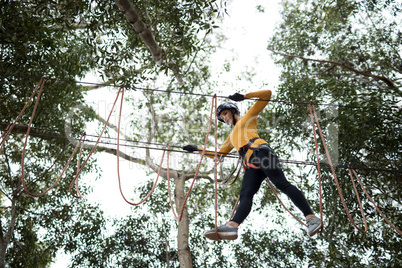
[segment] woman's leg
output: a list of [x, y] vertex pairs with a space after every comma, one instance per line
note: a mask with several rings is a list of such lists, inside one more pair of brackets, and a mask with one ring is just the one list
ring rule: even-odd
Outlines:
[[262, 145], [259, 149], [254, 152], [253, 157], [250, 162], [259, 167], [276, 187], [288, 196], [291, 200], [302, 212], [305, 216], [312, 215], [313, 213], [306, 199], [300, 190], [289, 182], [285, 177], [280, 165], [278, 158], [271, 148], [267, 145]]
[[238, 224], [241, 224], [250, 212], [252, 207], [253, 197], [259, 189], [266, 176], [260, 169], [247, 168], [244, 175], [241, 188], [240, 195], [240, 200], [234, 216], [229, 223], [234, 222]]

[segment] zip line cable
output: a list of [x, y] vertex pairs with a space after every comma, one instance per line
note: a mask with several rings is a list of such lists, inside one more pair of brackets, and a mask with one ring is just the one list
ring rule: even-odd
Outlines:
[[[148, 91], [165, 93], [170, 94], [176, 94], [207, 97], [212, 97], [216, 96], [218, 98], [227, 99], [228, 96], [197, 93], [189, 92], [174, 91], [164, 90], [153, 88], [148, 88], [133, 86], [125, 86], [125, 88], [135, 90]], [[395, 105], [393, 105], [386, 107], [358, 106], [351, 105], [347, 105], [328, 103], [314, 103], [314, 105], [319, 106], [325, 106], [345, 108], [356, 109], [370, 109], [387, 110], [391, 110], [395, 109], [400, 110], [402, 107]], [[121, 86], [106, 84], [108, 83], [103, 83], [89, 82], [74, 80], [66, 80], [54, 78], [46, 78], [49, 80], [61, 82], [74, 83], [78, 84], [87, 85], [117, 88]], [[276, 100], [270, 100], [268, 102], [274, 102], [286, 104], [304, 105], [308, 105], [312, 102], [295, 101]], [[253, 98], [248, 99], [251, 100], [258, 100]]]
[[[396, 173], [402, 173], [402, 170], [396, 170], [380, 168], [372, 168], [365, 166], [357, 166], [351, 168], [363, 170], [380, 171]], [[317, 165], [317, 163], [308, 161], [298, 160], [294, 160], [280, 159], [282, 163], [296, 164], [305, 165]], [[120, 141], [143, 144], [146, 145], [165, 146], [166, 144], [128, 139], [120, 139]], [[51, 138], [68, 140], [72, 138], [70, 138], [57, 135], [52, 135], [46, 134], [36, 133], [30, 135], [43, 137], [44, 138]], [[153, 147], [134, 145], [124, 144], [121, 146], [125, 147], [149, 149], [156, 150], [164, 150], [157, 147]], [[169, 150], [172, 152], [185, 153], [189, 153], [182, 150], [182, 146], [170, 145], [169, 148], [176, 148], [180, 150]], [[35, 130], [54, 132], [59, 131], [45, 128], [35, 127]], [[224, 157], [234, 158], [238, 158], [238, 153], [229, 153]], [[335, 168], [342, 168], [346, 169], [350, 167], [350, 165], [343, 164], [335, 165]], [[99, 144], [110, 145], [116, 145], [116, 142], [112, 143], [113, 142], [100, 141]], [[67, 134], [79, 136], [83, 133], [71, 132], [63, 132]], [[87, 138], [89, 137], [98, 138], [98, 135], [85, 133]], [[118, 138], [110, 137], [103, 137], [103, 139], [115, 140]], [[14, 129], [13, 133], [20, 133], [24, 134], [24, 131], [15, 131]], [[86, 139], [85, 141], [87, 144], [95, 141]], [[321, 163], [324, 167], [325, 166], [329, 167], [329, 164]], [[206, 152], [212, 154], [213, 151], [206, 150]], [[6, 125], [6, 123], [0, 123], [0, 125]], [[74, 140], [78, 141], [78, 138], [74, 138]], [[1, 131], [7, 131], [8, 126], [6, 129]]]
[[[163, 151], [165, 149], [156, 146], [165, 146], [165, 144], [133, 140], [125, 139], [119, 139], [121, 141], [144, 144], [143, 146], [139, 145], [131, 144], [119, 144], [123, 147], [134, 148], [147, 149], [159, 151]], [[361, 170], [374, 171], [396, 173], [402, 173], [402, 170], [387, 169], [381, 168], [375, 168], [363, 166], [352, 166], [353, 169]], [[307, 161], [299, 160], [283, 159], [279, 159], [280, 163], [300, 165], [313, 166], [317, 166], [316, 162]], [[66, 140], [70, 140], [71, 138], [55, 135], [49, 135], [37, 133], [33, 134], [29, 134], [39, 137], [61, 139]], [[182, 146], [170, 145], [169, 148], [176, 148], [179, 150], [169, 149], [170, 152], [172, 152], [187, 154], [199, 154], [197, 153], [190, 153], [182, 150]], [[99, 141], [98, 144], [116, 146], [118, 142], [113, 142]], [[344, 164], [340, 164], [333, 167], [338, 169], [341, 168], [346, 169], [350, 167], [350, 165]], [[225, 156], [227, 158], [237, 159], [238, 155], [235, 153], [230, 153]], [[84, 139], [83, 142], [87, 143], [96, 143], [96, 140]], [[99, 138], [97, 135], [86, 134], [86, 138], [87, 137]], [[108, 137], [101, 137], [104, 139], [116, 140], [116, 138]], [[321, 166], [330, 167], [330, 165], [326, 163], [320, 163]], [[25, 134], [25, 132], [21, 131], [11, 131], [14, 133]], [[206, 150], [206, 154], [211, 154], [215, 151]], [[68, 134], [73, 134], [82, 135], [74, 132], [69, 132]], [[73, 139], [77, 141], [81, 140], [79, 138], [73, 138]], [[152, 145], [155, 147], [144, 146], [146, 145]], [[43, 128], [39, 130], [48, 130]]]

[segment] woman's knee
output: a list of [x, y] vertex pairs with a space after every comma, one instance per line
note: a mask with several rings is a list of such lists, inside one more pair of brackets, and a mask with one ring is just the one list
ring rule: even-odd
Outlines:
[[252, 200], [254, 196], [258, 190], [257, 188], [257, 190], [253, 189], [241, 189], [240, 194], [240, 199], [248, 199]]
[[279, 190], [285, 194], [289, 195], [288, 194], [290, 193], [296, 191], [294, 190], [298, 191], [298, 188], [290, 183], [288, 182], [286, 183], [279, 183], [276, 185], [275, 185]]
[[286, 191], [286, 189], [292, 186], [293, 186], [286, 178], [281, 170], [276, 172], [271, 172], [268, 176], [270, 180], [278, 189], [282, 191]]

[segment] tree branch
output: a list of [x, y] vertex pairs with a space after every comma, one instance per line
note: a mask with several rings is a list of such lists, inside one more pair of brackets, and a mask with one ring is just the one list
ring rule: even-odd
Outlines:
[[[4, 146], [4, 152], [5, 158], [7, 165], [8, 170], [7, 171], [8, 175], [10, 179], [11, 182], [12, 178], [12, 177], [10, 164], [8, 156], [6, 149], [6, 146]], [[1, 188], [0, 190], [2, 194], [3, 192], [4, 196], [6, 196], [11, 202], [11, 197], [6, 194]], [[1, 230], [1, 225], [0, 227], [0, 232]], [[2, 236], [1, 234], [0, 238]]]
[[128, 0], [115, 0], [115, 2], [121, 11], [132, 26], [135, 32], [138, 33], [150, 51], [153, 59], [157, 64], [161, 64], [163, 60], [163, 50], [159, 46], [155, 40], [152, 32], [145, 23], [141, 20], [134, 7], [132, 3]]
[[[16, 206], [16, 208], [22, 210], [31, 214], [43, 217], [52, 218], [60, 219], [64, 220], [64, 218], [59, 216], [60, 215], [50, 214], [45, 214], [32, 211], [20, 206]], [[0, 209], [10, 209], [13, 207], [0, 207]]]
[[4, 235], [3, 230], [2, 221], [0, 221], [0, 249], [4, 244]]
[[[11, 132], [18, 133], [24, 133], [24, 135], [27, 131], [28, 126], [26, 125], [20, 124], [16, 124], [12, 130]], [[43, 137], [43, 134], [41, 134], [40, 130], [33, 128], [31, 128], [30, 131], [30, 136], [41, 137]], [[0, 122], [0, 131], [5, 131], [6, 129], [10, 124], [2, 122]]]
[[[119, 151], [119, 157], [120, 157], [128, 161], [143, 165], [147, 164], [146, 163], [143, 159], [130, 156], [121, 151]], [[100, 152], [105, 152], [113, 155], [117, 155], [117, 149], [100, 146], [97, 146], [97, 150]]]
[[[205, 179], [209, 180], [210, 183], [214, 183], [214, 181], [209, 175], [203, 174], [198, 174], [197, 177], [197, 179]], [[188, 180], [194, 178], [195, 174], [195, 173], [193, 174], [188, 174], [184, 175], [184, 180]]]
[[[149, 135], [148, 140], [147, 140], [149, 144], [154, 138], [158, 124], [158, 119], [155, 112], [153, 105], [153, 93], [150, 93], [148, 100], [149, 106], [148, 104], [148, 108], [152, 118], [153, 125], [149, 130]], [[146, 163], [154, 172], [158, 172], [159, 168], [159, 165], [155, 164], [152, 160], [150, 156], [150, 151], [148, 147], [146, 149], [146, 160], [145, 158]], [[171, 169], [169, 171], [169, 177], [176, 179], [180, 176], [179, 172], [175, 170]], [[167, 169], [161, 168], [160, 175], [161, 177], [166, 178], [167, 178]]]
[[[140, 158], [133, 157], [119, 150], [119, 156], [124, 159], [128, 161], [143, 165], [145, 165], [146, 164], [144, 160]], [[117, 149], [98, 145], [97, 148], [96, 148], [98, 152], [105, 152], [113, 155], [117, 155]], [[66, 136], [67, 136], [69, 141], [75, 146], [76, 146], [79, 141], [69, 135], [71, 133], [65, 132]], [[106, 124], [106, 120], [97, 114], [96, 115], [95, 119], [104, 124]], [[117, 132], [118, 131], [118, 127], [114, 125], [109, 122], [107, 122], [107, 126]], [[88, 149], [92, 149], [93, 146], [89, 144], [84, 143], [83, 147]], [[128, 140], [129, 138], [126, 134], [121, 131], [120, 132], [120, 133], [124, 138]]]
[[380, 80], [386, 83], [389, 87], [394, 89], [398, 89], [398, 87], [388, 78], [382, 76], [376, 75], [370, 73], [357, 70], [343, 63], [333, 61], [325, 60], [320, 60], [308, 58], [301, 56], [288, 54], [268, 49], [272, 52], [279, 55], [290, 58], [298, 58], [305, 61], [310, 61], [323, 63], [327, 63], [342, 67], [355, 73], [361, 75], [373, 78], [377, 80]]
[[[155, 62], [159, 65], [163, 64], [172, 71], [177, 80], [180, 85], [183, 85], [183, 80], [180, 74], [180, 71], [176, 64], [172, 63], [164, 63], [163, 60], [164, 50], [159, 46], [154, 37], [151, 27], [148, 27], [141, 19], [136, 11], [134, 6], [130, 0], [115, 0], [115, 2], [128, 21], [132, 26], [135, 32], [138, 33], [141, 38], [150, 51], [154, 62]], [[147, 12], [145, 13], [149, 16]], [[150, 22], [152, 20], [149, 18]]]

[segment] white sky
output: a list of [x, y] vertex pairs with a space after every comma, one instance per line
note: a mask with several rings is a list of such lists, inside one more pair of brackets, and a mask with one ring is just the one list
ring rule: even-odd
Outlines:
[[[215, 69], [212, 73], [220, 73], [225, 63], [229, 62], [231, 66], [231, 71], [220, 76], [211, 78], [221, 81], [223, 89], [229, 94], [237, 92], [244, 92], [259, 90], [259, 86], [264, 82], [269, 85], [268, 89], [275, 91], [275, 87], [278, 83], [279, 70], [274, 64], [270, 56], [270, 52], [266, 49], [268, 40], [280, 18], [279, 9], [279, 0], [254, 0], [248, 1], [235, 0], [227, 2], [228, 15], [226, 15], [220, 29], [228, 39], [214, 55], [212, 64]], [[107, 216], [122, 217], [130, 213], [131, 206], [124, 201], [119, 192], [117, 174], [116, 157], [105, 153], [95, 155], [102, 170], [100, 178], [96, 182], [91, 174], [80, 178], [80, 184], [89, 184], [93, 186], [93, 193], [87, 197], [91, 202], [99, 203]], [[134, 177], [145, 177], [145, 173], [134, 164], [121, 160], [120, 165], [123, 188], [127, 198], [137, 203], [139, 198], [133, 200], [132, 191], [138, 182]], [[108, 90], [101, 90], [88, 93], [88, 102], [94, 102], [100, 114], [105, 117], [109, 111], [114, 100], [116, 92]], [[59, 253], [56, 262], [50, 267], [67, 267], [69, 260], [68, 256]], [[245, 71], [255, 73], [252, 82], [239, 79]], [[260, 13], [255, 10], [258, 5], [264, 6], [265, 13]], [[95, 82], [101, 80], [90, 76], [85, 81]], [[155, 177], [149, 179], [154, 181]], [[92, 134], [90, 130], [86, 132]]]
[[[264, 81], [273, 86], [268, 88], [272, 90], [278, 82], [279, 70], [274, 65], [269, 52], [266, 48], [268, 37], [272, 35], [273, 29], [275, 24], [279, 19], [278, 4], [279, 0], [260, 0], [248, 1], [248, 5], [244, 5], [244, 1], [236, 0], [228, 5], [228, 12], [231, 16], [226, 16], [222, 26], [221, 27], [224, 34], [228, 37], [228, 41], [221, 45], [223, 49], [218, 50], [213, 57], [213, 68], [217, 69], [217, 74], [221, 71], [223, 64], [227, 61], [232, 62], [232, 66], [231, 71], [220, 78], [225, 83], [229, 83], [238, 77], [245, 71], [253, 68], [256, 75], [253, 83], [249, 81], [235, 81], [236, 87], [233, 88], [226, 86], [229, 95], [240, 90], [244, 92], [258, 90], [255, 85], [261, 84]], [[121, 197], [118, 187], [116, 157], [105, 153], [101, 154], [96, 154], [102, 173], [102, 177], [95, 182], [93, 194], [89, 198], [94, 202], [99, 202], [108, 215], [113, 216], [120, 217], [129, 213], [130, 207]], [[94, 108], [98, 111], [100, 115], [106, 118], [110, 110], [116, 94], [116, 89], [111, 90], [107, 89], [101, 94], [97, 91], [88, 92], [88, 102], [95, 102]], [[128, 194], [132, 192], [130, 187], [137, 187], [138, 180], [132, 181], [133, 173], [137, 177], [145, 177], [145, 173], [134, 164], [121, 159], [120, 163], [122, 183]], [[256, 12], [256, 6], [260, 4], [266, 6], [272, 6], [264, 13], [260, 13]], [[112, 116], [112, 123], [117, 125], [117, 116]], [[81, 182], [93, 183], [93, 180], [88, 181], [87, 178], [82, 178]], [[139, 200], [132, 200], [136, 202]]]

